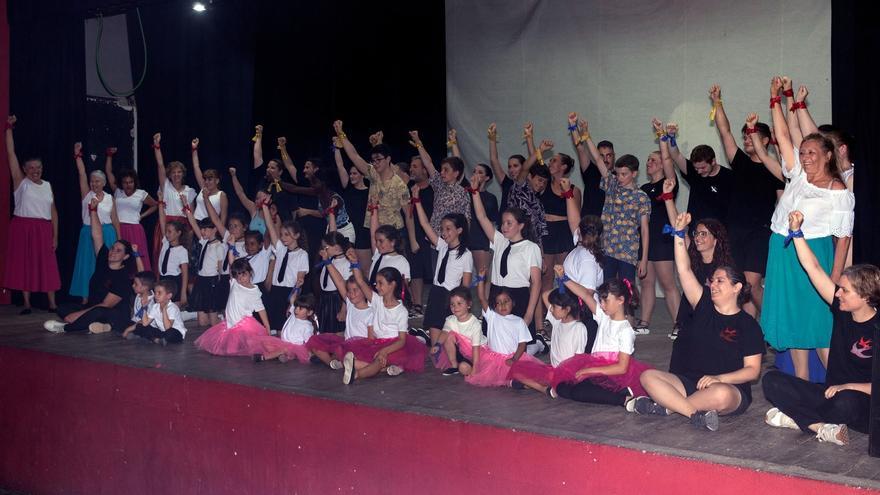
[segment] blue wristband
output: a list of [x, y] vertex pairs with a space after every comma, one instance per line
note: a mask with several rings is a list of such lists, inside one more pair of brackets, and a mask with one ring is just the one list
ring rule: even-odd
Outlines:
[[136, 258], [140, 258], [141, 256], [140, 252], [134, 251], [132, 252], [132, 256]]
[[788, 247], [794, 238], [803, 238], [804, 236], [803, 231], [799, 229], [794, 231], [790, 230], [784, 241], [784, 247]]
[[474, 277], [470, 285], [470, 288], [473, 288], [477, 286], [480, 282], [485, 281], [485, 276], [481, 276], [477, 275], [478, 276]]
[[575, 124], [569, 125], [567, 129], [572, 132], [578, 131], [578, 127], [576, 123]]
[[676, 139], [674, 135], [669, 135], [668, 138], [669, 145], [672, 147], [677, 147], [677, 144]]
[[359, 262], [355, 262], [350, 264], [350, 269], [358, 269], [360, 268], [360, 264]]
[[665, 224], [662, 231], [663, 235], [670, 235], [679, 237], [684, 239], [686, 235], [686, 230], [675, 230], [670, 224]]
[[565, 274], [562, 275], [564, 276], [555, 278], [556, 281], [558, 286], [557, 288], [560, 293], [561, 294], [565, 294], [566, 292], [565, 282], [569, 281], [571, 279]]

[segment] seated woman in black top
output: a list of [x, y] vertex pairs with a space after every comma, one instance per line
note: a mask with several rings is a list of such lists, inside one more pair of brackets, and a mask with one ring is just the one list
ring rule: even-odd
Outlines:
[[[765, 415], [767, 425], [801, 430], [806, 433], [814, 433], [819, 441], [845, 445], [848, 441], [848, 427], [867, 434], [869, 421], [874, 331], [880, 321], [877, 315], [877, 308], [880, 303], [880, 270], [876, 266], [864, 264], [850, 266], [843, 271], [838, 285], [826, 274], [806, 241], [801, 237], [793, 237], [799, 260], [819, 295], [830, 304], [833, 316], [828, 364], [825, 384], [812, 383], [777, 370], [768, 372], [763, 379], [763, 388], [766, 399], [774, 405]], [[803, 213], [794, 210], [789, 216], [789, 228], [791, 232], [798, 232], [803, 221]]]
[[[124, 240], [117, 240], [109, 250], [104, 244], [101, 223], [97, 216], [97, 203], [94, 199], [89, 207], [91, 218], [91, 230], [96, 259], [95, 270], [90, 279], [89, 286], [89, 299], [84, 308], [67, 305], [59, 306], [58, 313], [65, 321], [50, 320], [44, 323], [44, 328], [54, 333], [84, 331], [88, 330], [98, 333], [108, 331], [107, 324], [113, 330], [122, 332], [130, 321], [131, 283], [127, 264], [134, 254], [131, 244]], [[139, 263], [141, 271], [143, 265]]]
[[689, 417], [695, 426], [713, 431], [719, 427], [718, 415], [739, 414], [745, 411], [751, 402], [751, 382], [759, 378], [762, 355], [765, 349], [763, 335], [758, 323], [741, 308], [749, 300], [750, 288], [741, 272], [725, 266], [718, 267], [710, 279], [708, 291], [692, 270], [684, 239], [684, 232], [691, 220], [690, 215], [684, 212], [678, 216], [675, 223], [674, 252], [676, 266], [686, 300], [695, 309], [692, 318], [686, 321], [674, 343], [674, 352], [680, 357], [667, 372], [648, 370], [641, 375], [641, 382], [650, 397], [640, 397], [634, 400], [628, 408], [642, 414], [668, 415], [670, 411]]

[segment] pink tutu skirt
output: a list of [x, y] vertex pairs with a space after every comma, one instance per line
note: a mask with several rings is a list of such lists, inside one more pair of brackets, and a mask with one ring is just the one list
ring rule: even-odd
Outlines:
[[[482, 387], [505, 386], [509, 383], [511, 379], [510, 375], [512, 367], [507, 365], [506, 361], [512, 357], [513, 353], [504, 355], [491, 350], [488, 346], [481, 346], [476, 372], [466, 377], [465, 381], [469, 384]], [[528, 354], [524, 353], [520, 358], [516, 364], [521, 363], [529, 363], [546, 366], [540, 360]]]
[[519, 359], [509, 370], [508, 379], [521, 381], [526, 380], [531, 380], [543, 385], [550, 385], [554, 373], [554, 369], [551, 365], [537, 359], [531, 360]]
[[264, 334], [257, 336], [247, 336], [248, 347], [255, 349], [261, 349], [251, 354], [267, 354], [282, 351], [282, 355], [289, 360], [296, 359], [302, 363], [309, 363], [310, 353], [305, 344], [296, 344], [285, 341], [278, 337], [268, 335]]
[[57, 260], [52, 245], [53, 236], [52, 229], [52, 224], [50, 220], [14, 216], [11, 220], [8, 228], [9, 234], [7, 245], [3, 286], [10, 289], [34, 292], [46, 292], [59, 290], [61, 285]]
[[[454, 337], [455, 341], [460, 353], [467, 359], [472, 361], [473, 346], [470, 340], [458, 333], [453, 331], [454, 332], [445, 332], [448, 338]], [[442, 344], [439, 344], [440, 353], [435, 356], [432, 356], [432, 361], [435, 367], [435, 368], [444, 370], [451, 367], [451, 363]], [[482, 347], [480, 355], [482, 359]]]
[[306, 348], [310, 351], [321, 351], [335, 356], [340, 359], [343, 357], [342, 349], [343, 343], [345, 342], [344, 338], [338, 335], [330, 333], [312, 335], [305, 345]]
[[576, 355], [566, 360], [554, 369], [550, 384], [554, 387], [561, 383], [577, 383], [587, 380], [603, 388], [616, 392], [630, 387], [636, 396], [644, 396], [648, 395], [641, 385], [639, 379], [642, 372], [653, 367], [631, 358], [627, 369], [623, 374], [610, 376], [606, 375], [595, 375], [576, 378], [576, 373], [583, 368], [613, 365], [617, 362], [617, 353], [597, 353], [595, 354], [584, 354]]
[[[407, 372], [419, 372], [423, 371], [427, 348], [421, 341], [407, 334], [404, 347], [387, 356], [387, 364], [400, 366]], [[361, 339], [350, 339], [342, 344], [343, 355], [348, 352], [352, 352], [357, 360], [365, 362], [372, 362], [376, 353], [382, 349], [394, 343], [397, 338], [383, 339]]]
[[144, 270], [151, 271], [150, 247], [147, 240], [144, 228], [141, 224], [120, 223], [120, 228], [121, 238], [133, 245], [137, 245], [139, 254], [144, 265]]
[[251, 316], [243, 317], [234, 327], [227, 328], [226, 322], [221, 322], [210, 328], [193, 343], [200, 349], [215, 355], [228, 356], [251, 356], [255, 354], [264, 352], [261, 341], [258, 337], [263, 336], [268, 337], [266, 328]]

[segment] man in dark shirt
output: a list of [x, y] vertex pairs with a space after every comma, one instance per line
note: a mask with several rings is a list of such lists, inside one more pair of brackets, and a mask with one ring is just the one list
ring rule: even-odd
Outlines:
[[[701, 220], [707, 218], [713, 218], [725, 224], [730, 199], [733, 177], [733, 172], [717, 163], [715, 152], [710, 146], [702, 144], [693, 148], [689, 159], [685, 158], [677, 145], [676, 139], [678, 130], [676, 124], [670, 123], [667, 127], [669, 157], [673, 160], [689, 187], [689, 196], [687, 211], [691, 214], [694, 226]], [[665, 150], [661, 146], [661, 153]]]

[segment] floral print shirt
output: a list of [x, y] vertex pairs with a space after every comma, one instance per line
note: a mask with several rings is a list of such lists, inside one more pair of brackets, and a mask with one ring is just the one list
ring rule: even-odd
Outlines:
[[548, 234], [544, 208], [539, 196], [533, 190], [527, 179], [520, 182], [514, 182], [509, 191], [507, 207], [515, 207], [523, 210], [530, 216], [533, 231], [537, 243], [540, 244], [541, 239]]
[[606, 192], [606, 198], [602, 213], [602, 220], [604, 225], [603, 244], [605, 254], [620, 261], [636, 265], [639, 261], [640, 235], [641, 217], [650, 216], [651, 210], [650, 200], [645, 192], [636, 187], [630, 188], [621, 187], [616, 177], [610, 173], [600, 181], [600, 188]]
[[[388, 181], [383, 181], [373, 166], [370, 165], [367, 176], [370, 182], [369, 198], [379, 204], [379, 225], [390, 225], [400, 230], [405, 226], [401, 212], [401, 208], [409, 206], [410, 194], [405, 182], [395, 173]], [[368, 211], [365, 217], [364, 227], [369, 228], [372, 211]]]
[[441, 221], [447, 214], [454, 213], [463, 214], [470, 222], [470, 195], [466, 189], [459, 183], [447, 184], [441, 180], [439, 171], [429, 178], [428, 182], [434, 191], [434, 195], [433, 210], [430, 219], [431, 226], [437, 235], [440, 235], [441, 229]]

